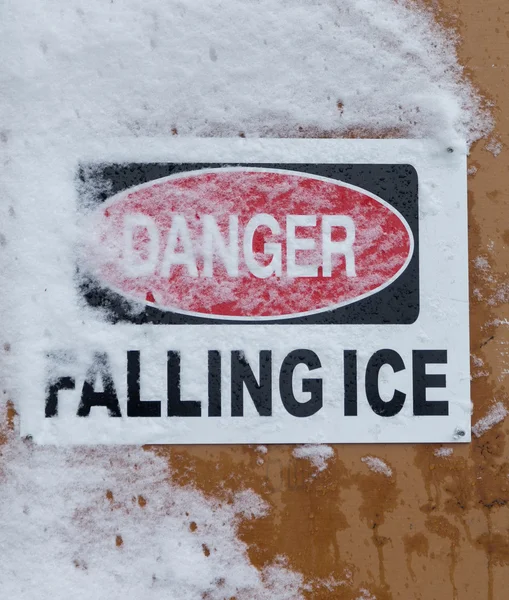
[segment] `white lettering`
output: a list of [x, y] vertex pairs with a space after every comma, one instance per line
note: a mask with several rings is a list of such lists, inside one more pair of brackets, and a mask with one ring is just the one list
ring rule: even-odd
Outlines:
[[264, 253], [272, 257], [271, 261], [266, 265], [260, 264], [255, 258], [253, 251], [253, 238], [257, 228], [261, 226], [268, 227], [272, 234], [276, 235], [280, 234], [280, 227], [276, 220], [273, 216], [266, 214], [259, 214], [252, 218], [248, 223], [245, 230], [243, 247], [245, 261], [252, 274], [259, 278], [266, 278], [273, 274], [277, 276], [281, 276], [281, 246], [277, 243], [264, 243]]
[[[345, 256], [346, 270], [347, 277], [356, 277], [355, 260], [353, 246], [355, 239], [355, 224], [351, 217], [344, 215], [324, 215], [322, 219], [323, 268], [323, 277], [331, 277], [332, 273], [332, 254], [341, 255]], [[346, 232], [346, 237], [344, 241], [336, 242], [332, 242], [332, 227], [343, 227]]]
[[287, 273], [289, 277], [317, 277], [318, 266], [311, 264], [302, 265], [296, 263], [296, 251], [301, 250], [315, 250], [315, 241], [311, 238], [296, 238], [295, 233], [296, 227], [312, 227], [316, 226], [316, 216], [310, 215], [287, 215]]
[[[139, 213], [125, 215], [123, 226], [123, 267], [126, 274], [131, 277], [137, 277], [150, 275], [155, 271], [157, 264], [159, 252], [159, 233], [156, 224], [152, 218], [147, 215]], [[134, 234], [136, 229], [141, 229], [145, 230], [148, 237], [148, 242], [145, 249], [147, 254], [144, 258], [141, 252], [136, 250], [134, 242]]]
[[214, 248], [217, 249], [217, 253], [225, 266], [229, 276], [238, 278], [238, 216], [234, 215], [229, 217], [229, 243], [227, 247], [214, 217], [210, 215], [205, 215], [202, 217], [203, 227], [203, 247], [204, 265], [203, 276], [208, 277], [213, 277]]
[[[189, 273], [193, 277], [197, 277], [198, 273], [190, 233], [184, 216], [174, 214], [168, 236], [168, 240], [163, 259], [160, 271], [161, 277], [169, 277], [172, 265], [186, 265]], [[180, 240], [183, 250], [182, 252], [176, 252], [177, 245]]]
[[[172, 265], [185, 265], [190, 276], [199, 277], [196, 256], [203, 256], [203, 271], [199, 274], [208, 278], [214, 277], [214, 265], [221, 261], [230, 277], [239, 277], [239, 242], [243, 245], [244, 261], [251, 274], [260, 279], [282, 275], [282, 248], [280, 242], [263, 242], [263, 252], [255, 253], [253, 249], [254, 238], [259, 227], [267, 227], [273, 237], [283, 233], [280, 225], [274, 216], [264, 213], [253, 216], [248, 222], [244, 232], [239, 232], [239, 215], [229, 215], [228, 231], [223, 234], [218, 224], [216, 215], [201, 215], [202, 231], [200, 236], [192, 237], [185, 215], [173, 215], [164, 248], [164, 235], [159, 232], [156, 220], [142, 213], [125, 214], [123, 225], [123, 244], [122, 265], [126, 274], [131, 277], [147, 276], [158, 272], [161, 277], [170, 277]], [[288, 278], [318, 277], [320, 266], [323, 270], [323, 277], [332, 277], [334, 256], [344, 256], [346, 277], [356, 277], [354, 246], [356, 232], [354, 220], [346, 215], [286, 215], [286, 265]], [[317, 241], [314, 237], [297, 237], [297, 228], [318, 227], [321, 223], [322, 259], [319, 265]], [[302, 258], [299, 264], [297, 253], [302, 251], [314, 252], [314, 263], [308, 258], [307, 265]], [[342, 241], [333, 241], [333, 228], [344, 228], [345, 236]], [[267, 265], [264, 260], [270, 259]], [[158, 266], [161, 253], [162, 259]]]

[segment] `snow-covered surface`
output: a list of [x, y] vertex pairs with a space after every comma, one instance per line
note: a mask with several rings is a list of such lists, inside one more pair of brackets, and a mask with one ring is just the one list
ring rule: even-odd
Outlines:
[[205, 497], [195, 489], [168, 484], [168, 465], [165, 460], [141, 449], [130, 447], [119, 450], [56, 451], [18, 440], [13, 432], [0, 457], [0, 483], [2, 491], [0, 503], [0, 554], [2, 558], [0, 585], [2, 598], [36, 600], [113, 600], [122, 598], [194, 600], [205, 597], [216, 600], [233, 597], [245, 600], [299, 599], [302, 577], [286, 568], [283, 560], [267, 566], [261, 573], [249, 563], [245, 546], [237, 537], [237, 526], [241, 518], [254, 519], [265, 515], [268, 508], [254, 492], [246, 490], [223, 502]]
[[498, 402], [491, 407], [486, 415], [482, 418], [472, 427], [472, 431], [476, 437], [480, 437], [494, 426], [504, 420], [509, 413], [508, 411], [502, 402]]
[[371, 456], [366, 456], [361, 458], [361, 460], [373, 472], [382, 474], [388, 477], [391, 477], [393, 473], [392, 469], [381, 459], [377, 457]]
[[[17, 324], [10, 340], [11, 367], [7, 371], [17, 398], [23, 398], [22, 435], [32, 435], [38, 443], [226, 443], [453, 442], [455, 429], [461, 426], [468, 434], [460, 441], [467, 442], [470, 435], [468, 302], [467, 263], [462, 251], [467, 249], [465, 148], [452, 153], [435, 140], [307, 140], [178, 138], [140, 138], [69, 144], [64, 147], [36, 142], [17, 146], [23, 150], [23, 162], [14, 156], [8, 168], [21, 174], [30, 166], [26, 177], [15, 177], [17, 217], [13, 218], [8, 240], [18, 238], [28, 243], [8, 245], [14, 256], [5, 273], [12, 267], [11, 285], [15, 284], [16, 294], [2, 300], [13, 313], [6, 321]], [[266, 161], [382, 163], [388, 161], [413, 165], [419, 174], [421, 216], [419, 236], [424, 251], [420, 256], [420, 313], [417, 323], [404, 328], [355, 325], [335, 328], [334, 335], [327, 336], [320, 325], [277, 325], [277, 336], [270, 325], [184, 326], [180, 329], [150, 324], [112, 323], [102, 311], [85, 306], [73, 280], [82, 254], [76, 254], [76, 238], [83, 234], [73, 203], [75, 196], [75, 166], [82, 155], [119, 161], [256, 162]], [[415, 418], [409, 400], [395, 418], [381, 420], [364, 400], [365, 386], [360, 386], [359, 415], [340, 426], [345, 416], [340, 402], [343, 392], [342, 370], [336, 362], [346, 348], [358, 348], [359, 377], [373, 353], [382, 348], [395, 348], [407, 367], [392, 378], [390, 369], [382, 369], [379, 380], [382, 397], [389, 399], [397, 388], [410, 391], [412, 350], [425, 344], [424, 348], [450, 348], [447, 366], [449, 413], [435, 420]], [[283, 406], [275, 383], [272, 419], [260, 419], [254, 405], [246, 399], [246, 413], [241, 420], [230, 416], [229, 354], [240, 349], [257, 372], [260, 350], [270, 350], [275, 377], [287, 355], [303, 342], [322, 362], [313, 375], [323, 380], [324, 402], [316, 413], [296, 420]], [[140, 350], [142, 399], [158, 401], [166, 397], [166, 356], [169, 348], [182, 352], [182, 398], [207, 399], [207, 349], [218, 350], [223, 356], [223, 414], [211, 425], [207, 419], [171, 418], [135, 419], [126, 417], [127, 392], [126, 351]], [[85, 376], [93, 363], [92, 352], [107, 352], [123, 418], [110, 419], [104, 407], [96, 407], [87, 420], [76, 415]], [[72, 376], [76, 381], [75, 389], [59, 392], [59, 418], [45, 419], [43, 409], [47, 377]], [[300, 383], [309, 371], [302, 365], [292, 378], [300, 403], [310, 399]], [[51, 199], [52, 212], [40, 201], [41, 190]], [[436, 264], [446, 255], [444, 267], [437, 271]], [[30, 377], [26, 377], [26, 361], [30, 361]]]
[[286, 0], [276, 3], [271, 0], [213, 1], [191, 0], [105, 2], [101, 0], [35, 3], [28, 0], [10, 0], [2, 6], [2, 51], [3, 127], [5, 136], [28, 135], [73, 136], [87, 134], [140, 135], [239, 135], [312, 135], [313, 131], [343, 132], [365, 130], [396, 133], [408, 137], [437, 137], [449, 144], [465, 138], [473, 140], [489, 129], [490, 121], [471, 86], [461, 81], [462, 71], [456, 60], [453, 36], [434, 23], [431, 14], [413, 2], [385, 0]]
[[297, 447], [293, 451], [293, 457], [300, 459], [306, 459], [310, 461], [317, 472], [323, 471], [327, 466], [328, 461], [334, 456], [334, 451], [332, 447], [324, 444], [308, 444]]
[[[492, 126], [470, 84], [461, 81], [452, 36], [435, 25], [427, 12], [416, 10], [415, 5], [387, 0], [286, 0], [275, 5], [271, 0], [228, 2], [137, 0], [114, 1], [8, 0], [0, 8], [1, 50], [0, 142], [3, 164], [0, 212], [1, 230], [2, 373], [24, 358], [10, 299], [37, 312], [39, 298], [30, 298], [30, 281], [25, 286], [26, 296], [19, 296], [17, 285], [26, 276], [16, 266], [35, 238], [44, 237], [46, 247], [61, 248], [60, 209], [47, 200], [61, 192], [45, 188], [43, 197], [27, 193], [21, 184], [28, 176], [40, 176], [30, 144], [42, 147], [64, 139], [72, 142], [84, 136], [131, 135], [312, 135], [326, 130], [339, 134], [350, 131], [393, 132], [415, 137], [438, 137], [447, 143], [478, 138]], [[249, 492], [231, 506], [207, 499], [194, 490], [169, 486], [165, 462], [137, 449], [81, 451], [34, 447], [11, 436], [2, 448], [0, 515], [2, 570], [2, 596], [16, 600], [150, 598], [223, 598], [287, 600], [299, 598], [300, 575], [289, 572], [283, 564], [270, 566], [261, 574], [251, 567], [235, 530], [241, 512], [261, 515], [265, 509]], [[56, 227], [27, 230], [16, 228], [17, 217], [42, 201]], [[40, 275], [58, 289], [62, 275], [46, 269], [44, 244], [38, 252]], [[10, 396], [18, 406], [21, 400], [12, 381], [3, 380], [2, 404]]]

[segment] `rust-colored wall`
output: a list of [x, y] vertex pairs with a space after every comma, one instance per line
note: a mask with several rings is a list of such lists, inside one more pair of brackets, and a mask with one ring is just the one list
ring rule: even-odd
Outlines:
[[[364, 587], [381, 600], [396, 598], [430, 600], [455, 598], [496, 600], [509, 598], [509, 449], [506, 444], [509, 419], [467, 445], [454, 445], [454, 454], [448, 458], [434, 457], [435, 445], [385, 445], [337, 446], [327, 469], [315, 476], [309, 461], [292, 458], [292, 446], [270, 446], [262, 465], [255, 447], [222, 446], [158, 448], [169, 459], [179, 481], [193, 483], [208, 493], [218, 494], [250, 486], [273, 506], [270, 516], [243, 526], [240, 537], [250, 545], [249, 555], [253, 563], [260, 566], [282, 553], [288, 557], [290, 566], [316, 582], [310, 598], [352, 600], [360, 596]], [[485, 363], [481, 367], [472, 363], [473, 424], [484, 415], [495, 398], [509, 406], [504, 378], [509, 371], [509, 278], [509, 172], [506, 149], [509, 145], [509, 4], [504, 0], [444, 0], [438, 13], [441, 20], [457, 27], [461, 35], [460, 60], [484, 95], [495, 103], [496, 137], [504, 146], [498, 158], [485, 149], [486, 139], [473, 147], [468, 165], [478, 170], [469, 177], [469, 237], [471, 296], [471, 353]], [[392, 479], [370, 471], [360, 459], [370, 453], [388, 462], [394, 473]], [[489, 271], [475, 267], [475, 257], [485, 257], [490, 265]], [[347, 584], [335, 587], [315, 581], [332, 577]], [[495, 325], [495, 320], [508, 320], [507, 324]]]
[[[241, 537], [249, 546], [249, 557], [257, 567], [273, 561], [279, 553], [288, 556], [289, 567], [302, 572], [314, 588], [309, 598], [355, 600], [366, 587], [378, 600], [401, 599], [439, 600], [452, 598], [497, 600], [509, 598], [509, 450], [506, 444], [509, 419], [467, 445], [456, 445], [452, 457], [438, 458], [432, 454], [437, 445], [385, 445], [337, 446], [327, 469], [317, 475], [308, 461], [292, 458], [293, 446], [270, 446], [266, 456], [247, 446], [151, 447], [170, 461], [176, 482], [192, 483], [208, 494], [227, 497], [228, 491], [251, 487], [273, 507], [268, 517], [241, 525]], [[495, 102], [496, 136], [503, 144], [502, 153], [497, 157], [485, 149], [486, 140], [473, 147], [470, 164], [478, 169], [469, 179], [471, 310], [471, 354], [484, 362], [483, 366], [472, 365], [473, 422], [484, 416], [494, 399], [505, 402], [509, 409], [505, 379], [509, 369], [509, 281], [506, 274], [509, 269], [509, 172], [506, 149], [509, 145], [509, 3], [505, 0], [443, 0], [440, 18], [457, 26], [462, 36], [461, 61], [483, 93]], [[360, 459], [368, 454], [382, 458], [394, 470], [392, 479], [370, 471]], [[488, 271], [476, 268], [474, 258], [484, 256], [491, 267]]]

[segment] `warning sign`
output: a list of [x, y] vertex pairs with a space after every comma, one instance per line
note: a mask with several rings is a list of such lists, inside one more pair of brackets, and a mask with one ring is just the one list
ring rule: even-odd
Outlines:
[[[83, 285], [83, 294], [91, 304], [111, 308], [113, 318], [150, 323], [270, 322], [315, 323], [412, 323], [418, 317], [418, 186], [416, 170], [410, 165], [327, 165], [285, 164], [269, 165], [168, 164], [82, 165], [80, 175], [84, 190], [112, 189], [118, 192], [104, 202], [102, 194], [95, 194], [97, 205], [90, 218], [90, 246], [87, 252], [88, 273]], [[122, 298], [132, 298], [148, 306], [134, 318], [121, 312]], [[403, 302], [394, 299], [403, 294]], [[355, 304], [355, 310], [343, 308]]]
[[466, 155], [462, 148], [444, 148], [434, 142], [398, 140], [168, 140], [121, 141], [71, 152], [62, 175], [70, 196], [65, 210], [75, 213], [76, 237], [68, 249], [74, 263], [74, 274], [63, 282], [76, 306], [68, 323], [53, 311], [46, 326], [59, 332], [41, 349], [46, 359], [40, 374], [40, 394], [31, 396], [22, 415], [22, 432], [42, 443], [194, 443], [439, 442], [469, 441], [470, 427], [466, 196]]

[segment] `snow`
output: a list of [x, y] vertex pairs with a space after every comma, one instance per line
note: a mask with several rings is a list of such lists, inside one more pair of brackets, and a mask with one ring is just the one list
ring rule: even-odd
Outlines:
[[486, 415], [482, 418], [472, 427], [472, 431], [476, 437], [480, 437], [498, 423], [502, 422], [509, 413], [508, 411], [502, 402], [498, 402], [491, 407]]
[[256, 461], [258, 465], [263, 465], [265, 461], [262, 457], [264, 455], [268, 453], [268, 448], [264, 445], [259, 445], [254, 449], [261, 455], [257, 457], [257, 461]]
[[361, 457], [361, 461], [366, 464], [369, 469], [374, 472], [382, 474], [388, 477], [391, 477], [393, 473], [391, 468], [381, 459], [377, 457], [371, 456]]
[[377, 600], [375, 596], [368, 590], [364, 588], [360, 588], [361, 595], [356, 598], [356, 600]]
[[[36, 160], [61, 142], [93, 137], [99, 141], [109, 136], [312, 136], [326, 132], [338, 136], [348, 133], [436, 138], [448, 146], [477, 140], [492, 128], [492, 120], [456, 61], [454, 36], [434, 23], [431, 14], [414, 3], [385, 0], [284, 0], [275, 6], [271, 0], [213, 1], [189, 0], [46, 1], [6, 0], [1, 8], [0, 139], [3, 166], [0, 213], [2, 336], [2, 412], [9, 397], [20, 407], [20, 382], [8, 376], [24, 359], [26, 349], [52, 337], [58, 341], [76, 333], [63, 327], [50, 332], [44, 328], [44, 314], [57, 314], [63, 325], [81, 311], [70, 288], [75, 267], [66, 252], [77, 231], [65, 215], [72, 189], [56, 186], [34, 191], [28, 180], [44, 179], [46, 166]], [[19, 600], [144, 598], [280, 600], [301, 598], [302, 576], [289, 570], [283, 559], [258, 572], [250, 563], [236, 530], [241, 519], [261, 517], [269, 508], [249, 489], [225, 503], [203, 496], [199, 491], [170, 484], [167, 462], [139, 448], [66, 449], [36, 446], [17, 438], [17, 429], [0, 449], [2, 596]], [[313, 445], [296, 448], [294, 456], [310, 460], [319, 472], [334, 453], [329, 446]], [[508, 413], [500, 402], [473, 430], [479, 436]], [[44, 296], [34, 294], [42, 282], [59, 290], [60, 306], [46, 306]], [[20, 336], [20, 314], [36, 314], [42, 322], [29, 336]], [[362, 459], [370, 469], [391, 477], [392, 471], [381, 459], [366, 456]], [[101, 341], [101, 331], [92, 330], [81, 339], [91, 345]], [[28, 227], [23, 215], [38, 209], [38, 226]], [[46, 259], [58, 253], [58, 265]], [[51, 166], [59, 174], [59, 158]], [[31, 364], [33, 371], [42, 370], [41, 364]], [[365, 590], [361, 598], [375, 598]]]
[[465, 80], [455, 54], [455, 36], [434, 23], [431, 12], [413, 2], [384, 0], [285, 0], [274, 5], [273, 0], [245, 0], [236, 2], [189, 0], [106, 1], [100, 0], [34, 3], [29, 0], [10, 0], [3, 9], [2, 44], [3, 132], [7, 139], [20, 135], [73, 136], [86, 134], [105, 135], [182, 135], [309, 136], [321, 132], [396, 132], [407, 137], [436, 137], [449, 145], [463, 139], [473, 141], [490, 130], [491, 120], [474, 89]]
[[75, 600], [131, 598], [195, 600], [204, 597], [217, 600], [234, 597], [246, 600], [301, 599], [302, 577], [289, 571], [282, 559], [268, 566], [261, 572], [251, 565], [246, 554], [246, 545], [237, 538], [237, 527], [242, 519], [256, 519], [266, 514], [268, 507], [254, 492], [245, 489], [224, 502], [207, 497], [191, 487], [180, 487], [168, 483], [169, 472], [166, 461], [138, 448], [129, 447], [116, 450], [58, 451], [18, 440], [12, 432], [0, 460], [2, 494], [0, 515], [2, 570], [0, 586], [4, 598], [66, 600], [71, 597]]
[[434, 456], [437, 457], [447, 457], [452, 456], [453, 452], [453, 448], [443, 447], [442, 448], [438, 448], [434, 450]]
[[485, 364], [482, 358], [474, 355], [472, 355], [472, 359], [473, 365], [477, 367], [481, 367]]
[[501, 142], [493, 138], [488, 143], [485, 147], [485, 149], [493, 154], [493, 156], [498, 157], [501, 152], [502, 152], [503, 148], [503, 146]]
[[490, 266], [488, 260], [485, 256], [477, 256], [474, 260], [474, 264], [476, 268], [482, 271], [487, 272], [490, 268]]
[[318, 473], [326, 469], [328, 460], [330, 460], [334, 455], [334, 451], [332, 447], [324, 444], [306, 444], [295, 448], [292, 453], [295, 458], [309, 460]]

